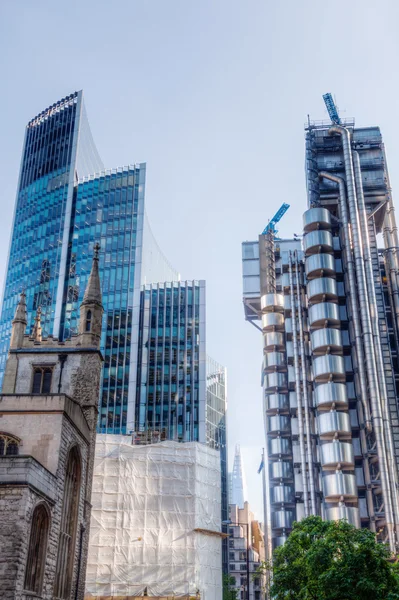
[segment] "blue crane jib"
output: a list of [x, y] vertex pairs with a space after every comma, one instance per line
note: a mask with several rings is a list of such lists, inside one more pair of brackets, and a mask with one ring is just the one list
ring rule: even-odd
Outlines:
[[338, 112], [338, 110], [336, 106], [331, 93], [327, 93], [323, 95], [323, 99], [330, 117], [331, 121], [336, 124], [340, 124], [341, 122]]
[[282, 205], [273, 217], [269, 222], [265, 228], [262, 233], [262, 235], [272, 232], [276, 234], [277, 230], [275, 226], [281, 219], [284, 215], [290, 206], [289, 204], [285, 203], [282, 204]]

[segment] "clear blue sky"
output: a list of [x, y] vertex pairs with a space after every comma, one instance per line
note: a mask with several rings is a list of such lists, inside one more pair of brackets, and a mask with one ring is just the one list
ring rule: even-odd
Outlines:
[[394, 0], [336, 0], [332, 3], [315, 0], [85, 0], [61, 2], [34, 0], [1, 0], [0, 5], [1, 116], [0, 171], [1, 206], [0, 235], [0, 276], [3, 280], [24, 130], [27, 121], [41, 110], [72, 91], [83, 89], [93, 135], [105, 165], [109, 168], [141, 161], [147, 161], [147, 209], [154, 234], [165, 254], [185, 278], [207, 279], [207, 318], [208, 352], [228, 368], [230, 453], [240, 441], [245, 463], [250, 501], [261, 519], [262, 513], [260, 478], [256, 473], [264, 440], [260, 382], [262, 336], [243, 319], [241, 296], [241, 241], [255, 238], [283, 201], [292, 204], [280, 227], [281, 236], [300, 231], [305, 202], [303, 125], [309, 112], [313, 119], [327, 118], [321, 96], [327, 91], [335, 93], [342, 115], [355, 116], [358, 125], [380, 125], [385, 137], [393, 189], [399, 189], [398, 54], [399, 3]]

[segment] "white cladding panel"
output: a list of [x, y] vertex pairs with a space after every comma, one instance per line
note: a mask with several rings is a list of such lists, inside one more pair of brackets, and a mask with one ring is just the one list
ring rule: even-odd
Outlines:
[[221, 538], [216, 535], [205, 535], [195, 529], [202, 529], [214, 532], [221, 532], [221, 515], [220, 458], [218, 452], [200, 443], [179, 443], [170, 441], [144, 446], [132, 446], [129, 437], [116, 435], [97, 435], [92, 501], [92, 510], [86, 588], [87, 596], [142, 596], [146, 587], [148, 596], [196, 596], [197, 590], [205, 600], [219, 600], [222, 596], [222, 573]]

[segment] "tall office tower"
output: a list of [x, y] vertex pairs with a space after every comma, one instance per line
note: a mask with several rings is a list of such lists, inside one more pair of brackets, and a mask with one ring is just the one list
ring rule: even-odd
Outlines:
[[205, 281], [187, 281], [145, 285], [141, 295], [141, 303], [138, 346], [137, 400], [135, 406], [135, 428], [137, 432], [159, 430], [164, 438], [179, 441], [206, 441], [205, 411], [206, 399], [205, 348]]
[[239, 508], [243, 508], [246, 497], [246, 483], [240, 446], [238, 443], [235, 448], [235, 452], [233, 465], [233, 469], [231, 475], [231, 497], [228, 502], [235, 505]]
[[[398, 402], [399, 386], [398, 341], [399, 324], [398, 255], [399, 243], [382, 136], [378, 127], [356, 128], [354, 121], [343, 121], [333, 115], [334, 123], [309, 123], [306, 129], [306, 163], [308, 206], [303, 218], [303, 239], [278, 239], [270, 231], [259, 236], [257, 242], [243, 242], [244, 305], [246, 318], [254, 324], [260, 320], [264, 344], [263, 373], [262, 377], [268, 457], [272, 540], [274, 548], [285, 541], [294, 521], [310, 514], [320, 514], [326, 519], [345, 518], [358, 527], [368, 527], [389, 544], [392, 551], [397, 550], [399, 526], [398, 482], [399, 442]], [[383, 248], [377, 248], [382, 233]]]
[[[20, 292], [25, 289], [28, 314], [28, 326], [32, 327], [37, 307], [41, 305], [43, 335], [59, 334], [73, 203], [74, 186], [77, 179], [86, 173], [101, 171], [103, 167], [92, 140], [84, 106], [82, 91], [64, 98], [43, 111], [28, 123], [25, 134], [13, 224], [13, 233], [10, 247], [0, 323], [0, 370], [2, 379], [10, 339], [11, 323]], [[85, 248], [89, 257], [93, 250]]]

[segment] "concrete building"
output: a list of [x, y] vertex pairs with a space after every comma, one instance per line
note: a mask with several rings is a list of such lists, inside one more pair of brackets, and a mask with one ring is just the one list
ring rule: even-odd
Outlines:
[[[261, 600], [265, 584], [264, 577], [260, 575], [255, 577], [255, 573], [265, 558], [264, 536], [260, 523], [254, 519], [254, 516], [250, 509], [248, 502], [245, 501], [242, 508], [232, 504], [229, 505], [229, 575], [234, 578], [239, 600]], [[249, 591], [247, 587], [249, 579]]]
[[22, 292], [12, 325], [9, 354], [6, 365], [0, 404], [0, 598], [6, 600], [27, 600], [33, 597], [45, 600], [83, 600], [84, 593], [91, 510], [91, 495], [102, 358], [100, 347], [102, 315], [103, 310], [98, 269], [98, 255], [96, 251], [91, 272], [80, 309], [80, 323], [78, 333], [71, 338], [61, 342], [52, 336], [43, 338], [40, 307], [37, 312], [32, 333], [27, 335], [26, 295]]
[[379, 127], [356, 127], [353, 120], [342, 121], [335, 114], [333, 123], [309, 122], [306, 128], [306, 164], [308, 207], [303, 216], [303, 238], [279, 239], [270, 231], [260, 235], [256, 241], [243, 243], [244, 304], [246, 318], [262, 330], [264, 345], [262, 375], [265, 427], [267, 442], [271, 533], [274, 548], [285, 541], [294, 521], [310, 514], [320, 514], [326, 519], [345, 518], [357, 527], [368, 527], [394, 551], [398, 551], [399, 531], [398, 476], [399, 442], [398, 398], [399, 390], [398, 345], [399, 336], [398, 235], [383, 141]]

